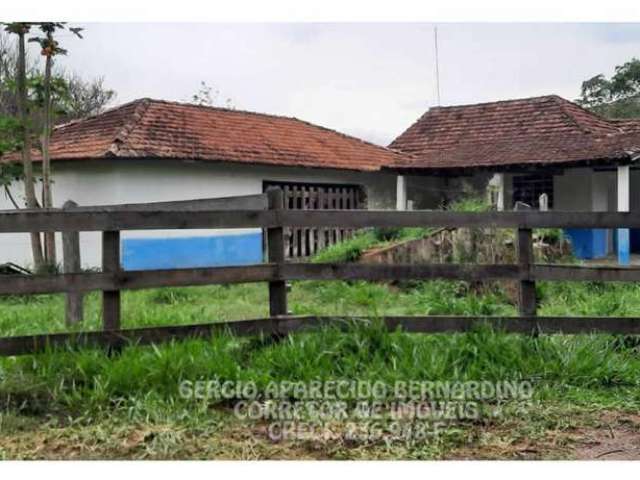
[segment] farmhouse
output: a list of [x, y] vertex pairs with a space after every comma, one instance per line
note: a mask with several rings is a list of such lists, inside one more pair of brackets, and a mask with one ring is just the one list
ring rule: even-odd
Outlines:
[[[403, 156], [385, 148], [293, 118], [147, 99], [140, 99], [89, 118], [58, 127], [52, 135], [51, 150], [55, 205], [60, 206], [70, 199], [81, 205], [100, 205], [213, 198], [263, 193], [271, 184], [286, 189], [288, 208], [394, 208], [396, 199], [396, 173], [382, 171], [383, 166], [398, 163]], [[175, 231], [123, 232], [122, 245], [123, 267], [130, 269], [165, 268], [257, 263], [264, 257], [261, 230]], [[9, 261], [26, 266], [31, 260], [28, 237], [21, 234], [0, 235], [0, 263]], [[340, 239], [341, 232], [334, 232], [334, 236], [322, 238], [291, 232], [291, 256], [309, 254], [321, 241], [329, 243]], [[81, 233], [82, 261], [85, 266], [99, 266], [100, 245], [98, 233]], [[8, 198], [0, 198], [0, 210], [13, 208]], [[21, 185], [14, 185], [15, 197], [20, 198]]]
[[[607, 120], [555, 95], [539, 97], [460, 106], [432, 108], [385, 148], [295, 118], [149, 99], [137, 100], [88, 118], [55, 128], [51, 144], [56, 207], [71, 199], [82, 206], [157, 202], [258, 194], [275, 185], [285, 191], [285, 209], [432, 209], [469, 192], [487, 193], [498, 210], [512, 209], [519, 203], [535, 208], [569, 211], [640, 211], [640, 172], [635, 165], [640, 156], [640, 120]], [[122, 234], [122, 262], [125, 269], [173, 268], [260, 263], [264, 257], [263, 233], [257, 229], [235, 230], [129, 231]], [[578, 258], [601, 258], [617, 251], [621, 263], [628, 263], [630, 252], [640, 252], [640, 230], [567, 230]], [[353, 233], [345, 230], [288, 229], [286, 251], [288, 257], [304, 257]], [[0, 235], [0, 261], [28, 265], [31, 259], [28, 238], [23, 234]], [[98, 233], [81, 233], [83, 266], [97, 266], [100, 262], [100, 239]], [[0, 198], [0, 210], [13, 208], [8, 198]], [[20, 197], [20, 185], [14, 185], [15, 197]], [[14, 154], [1, 161], [17, 160]], [[36, 165], [41, 159], [34, 152]]]
[[[459, 106], [431, 108], [388, 146], [411, 156], [402, 158], [396, 170], [410, 176], [398, 181], [398, 205], [403, 209], [409, 200], [420, 208], [424, 207], [424, 185], [416, 175], [441, 176], [437, 189], [443, 199], [459, 196], [465, 187], [480, 191], [487, 187], [498, 210], [513, 209], [518, 201], [534, 208], [546, 208], [567, 211], [640, 211], [640, 172], [636, 164], [640, 156], [640, 120], [609, 120], [598, 116], [556, 95]], [[616, 236], [611, 230], [568, 230], [576, 254], [583, 258], [599, 258], [618, 250], [620, 263], [629, 263], [629, 252], [640, 252], [640, 230], [619, 230]], [[543, 193], [546, 205], [539, 205]]]

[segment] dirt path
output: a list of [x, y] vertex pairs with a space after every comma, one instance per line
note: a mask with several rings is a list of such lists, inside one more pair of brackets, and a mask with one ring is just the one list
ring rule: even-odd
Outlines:
[[583, 460], [592, 459], [615, 460], [640, 460], [640, 416], [636, 415], [616, 416], [612, 414], [603, 416], [603, 425], [598, 428], [577, 432], [575, 440], [576, 445], [574, 458]]
[[640, 460], [640, 415], [618, 412], [595, 413], [591, 416], [574, 418], [569, 427], [551, 427], [532, 435], [530, 423], [506, 424], [474, 428], [471, 432], [474, 439], [453, 450], [419, 454], [402, 448], [390, 449], [380, 445], [338, 445], [334, 442], [275, 442], [270, 440], [261, 428], [252, 429], [237, 424], [222, 428], [211, 428], [196, 433], [172, 425], [122, 425], [102, 424], [67, 427], [44, 426], [34, 423], [26, 424], [9, 435], [0, 435], [0, 458], [7, 459], [249, 459], [334, 459], [338, 458], [375, 459], [442, 458], [448, 459], [539, 460], [567, 459], [586, 460]]
[[467, 446], [453, 452], [446, 458], [453, 459], [521, 459], [525, 460], [544, 459], [603, 460], [640, 460], [640, 415], [612, 412], [606, 412], [599, 415], [594, 425], [547, 431], [541, 439], [522, 439], [518, 441], [510, 441], [509, 430], [499, 431], [488, 430], [481, 435], [481, 440], [476, 444]]

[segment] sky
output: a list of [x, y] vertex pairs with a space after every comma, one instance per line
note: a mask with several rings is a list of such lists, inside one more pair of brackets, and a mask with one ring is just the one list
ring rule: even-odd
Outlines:
[[[220, 101], [230, 97], [234, 108], [296, 117], [386, 146], [430, 107], [437, 105], [433, 23], [249, 23], [241, 24], [219, 23], [85, 23], [82, 41], [66, 34], [59, 39], [68, 52], [68, 56], [59, 58], [60, 65], [87, 78], [103, 76], [106, 86], [118, 92], [114, 105], [144, 97], [188, 102], [203, 81], [220, 92]], [[437, 24], [438, 35], [441, 105], [455, 105], [556, 93], [570, 100], [579, 97], [581, 81], [600, 73], [610, 75], [616, 66], [640, 54], [640, 24], [583, 24], [470, 23], [466, 24]]]

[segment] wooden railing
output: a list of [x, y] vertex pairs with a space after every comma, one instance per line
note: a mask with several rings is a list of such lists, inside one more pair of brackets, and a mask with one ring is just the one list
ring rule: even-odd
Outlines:
[[[284, 197], [284, 208], [288, 210], [353, 210], [366, 208], [366, 196], [364, 191], [359, 185], [299, 184], [286, 182], [264, 182], [269, 186], [282, 189]], [[285, 229], [285, 259], [305, 259], [312, 256], [322, 249], [350, 238], [355, 231], [351, 229], [339, 228], [323, 229], [294, 227]]]
[[[532, 228], [640, 228], [640, 214], [633, 213], [548, 212], [527, 211], [519, 212], [462, 213], [442, 211], [306, 211], [284, 210], [281, 190], [270, 190], [266, 196], [239, 197], [180, 206], [175, 203], [102, 207], [81, 207], [65, 210], [0, 212], [0, 232], [87, 231], [102, 231], [102, 271], [51, 275], [22, 275], [0, 276], [0, 294], [75, 293], [96, 290], [102, 291], [102, 331], [50, 334], [0, 338], [0, 355], [14, 355], [39, 352], [46, 348], [65, 344], [96, 345], [118, 348], [130, 342], [143, 344], [190, 336], [206, 336], [224, 330], [241, 335], [263, 334], [276, 336], [327, 323], [344, 324], [348, 317], [290, 316], [287, 307], [287, 282], [301, 280], [365, 280], [369, 281], [450, 279], [463, 280], [517, 280], [519, 287], [519, 317], [399, 316], [381, 318], [390, 329], [401, 328], [410, 332], [466, 331], [480, 320], [510, 332], [554, 332], [575, 333], [596, 331], [626, 334], [640, 334], [640, 318], [620, 317], [536, 317], [535, 281], [640, 281], [640, 267], [594, 267], [534, 264], [532, 252]], [[407, 227], [412, 226], [513, 228], [517, 230], [517, 263], [488, 265], [470, 264], [398, 264], [392, 265], [285, 263], [284, 229], [288, 227], [330, 228]], [[120, 266], [120, 231], [132, 229], [251, 228], [265, 228], [267, 241], [267, 263], [257, 265], [167, 270], [123, 271]], [[269, 282], [269, 317], [264, 319], [128, 329], [121, 329], [120, 291], [158, 287]]]

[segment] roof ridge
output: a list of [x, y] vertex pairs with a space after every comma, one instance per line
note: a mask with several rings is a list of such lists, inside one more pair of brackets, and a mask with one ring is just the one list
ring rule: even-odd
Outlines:
[[137, 99], [127, 102], [111, 107], [99, 112], [83, 117], [70, 120], [67, 122], [55, 125], [53, 128], [55, 130], [60, 129], [77, 124], [78, 123], [101, 116], [108, 113], [116, 111], [146, 99], [147, 98], [140, 98], [142, 99]]
[[598, 121], [608, 125], [612, 128], [617, 129], [619, 134], [624, 131], [610, 119], [606, 118], [591, 111], [576, 103], [556, 95], [556, 100], [564, 115], [570, 119], [574, 125], [575, 125], [586, 134], [597, 133], [585, 126], [575, 118], [573, 114], [568, 111], [566, 107], [576, 108]]
[[593, 133], [589, 129], [585, 127], [579, 122], [577, 120], [572, 114], [568, 112], [566, 108], [565, 108], [567, 103], [573, 103], [559, 96], [553, 96], [553, 99], [560, 108], [561, 111], [565, 118], [567, 118], [570, 122], [572, 124], [585, 134]]
[[111, 144], [108, 149], [109, 152], [117, 156], [126, 144], [129, 135], [138, 124], [146, 112], [152, 100], [148, 98], [141, 98], [120, 106], [119, 108], [133, 104], [137, 104], [132, 114], [126, 117], [121, 128], [117, 132]]
[[505, 103], [510, 103], [514, 102], [534, 100], [545, 99], [549, 99], [554, 97], [563, 98], [556, 94], [549, 94], [547, 95], [542, 95], [527, 97], [516, 98], [484, 102], [472, 103], [460, 104], [456, 105], [438, 106], [433, 106], [428, 109], [427, 112], [433, 110], [439, 110], [459, 108], [479, 106], [493, 105]]
[[379, 145], [325, 126], [320, 125], [292, 116], [273, 114], [232, 108], [203, 105], [193, 103], [149, 98], [142, 98], [148, 102], [148, 104], [155, 103], [159, 103], [212, 110], [222, 111], [231, 113], [246, 114], [269, 118], [284, 119], [296, 121], [301, 123], [333, 133], [348, 139], [357, 141], [363, 144], [388, 151], [400, 155], [406, 155], [403, 153], [383, 145]]

